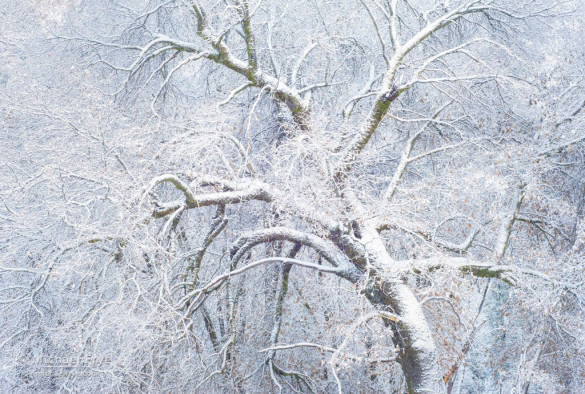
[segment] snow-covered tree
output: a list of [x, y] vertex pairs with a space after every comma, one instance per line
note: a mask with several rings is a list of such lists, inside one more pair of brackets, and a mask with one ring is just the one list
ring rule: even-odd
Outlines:
[[584, 269], [584, 111], [582, 21], [577, 2], [483, 0], [434, 2], [387, 0], [331, 1], [62, 1], [45, 2], [4, 2], [0, 16], [0, 119], [2, 123], [0, 173], [0, 361], [0, 388], [10, 391], [313, 392], [576, 392], [585, 384]]

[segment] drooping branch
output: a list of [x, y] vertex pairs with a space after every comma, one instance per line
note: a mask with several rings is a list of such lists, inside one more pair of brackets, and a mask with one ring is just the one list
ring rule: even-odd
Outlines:
[[[356, 283], [363, 274], [346, 260], [343, 254], [326, 241], [315, 235], [283, 227], [273, 227], [242, 235], [234, 244], [230, 250], [231, 266], [230, 272], [219, 276], [209, 282], [204, 287], [192, 290], [178, 302], [177, 308], [181, 309], [189, 304], [186, 315], [188, 316], [204, 302], [207, 293], [219, 287], [225, 280], [246, 272], [255, 267], [271, 263], [277, 263], [292, 264], [317, 270], [321, 272], [333, 273]], [[283, 257], [262, 259], [238, 269], [236, 269], [238, 263], [249, 250], [257, 245], [278, 240], [293, 242], [311, 248], [320, 254], [320, 255], [334, 267], [328, 267], [299, 260]]]
[[237, 263], [244, 255], [249, 250], [253, 247], [262, 243], [280, 240], [298, 243], [314, 250], [318, 253], [330, 264], [334, 267], [340, 268], [339, 273], [348, 277], [355, 281], [357, 276], [361, 274], [354, 266], [349, 263], [343, 253], [326, 241], [316, 235], [284, 227], [274, 227], [256, 231], [242, 235], [234, 244], [231, 249], [231, 255], [232, 263]]
[[239, 268], [218, 276], [208, 282], [204, 287], [193, 290], [182, 298], [176, 305], [177, 309], [181, 309], [189, 302], [189, 307], [186, 312], [186, 316], [188, 316], [201, 305], [199, 301], [211, 290], [230, 278], [244, 273], [254, 268], [268, 264], [280, 263], [285, 264], [291, 264], [325, 273], [332, 273], [340, 276], [344, 275], [343, 269], [335, 267], [329, 267], [300, 260], [281, 257], [271, 257], [256, 261]]

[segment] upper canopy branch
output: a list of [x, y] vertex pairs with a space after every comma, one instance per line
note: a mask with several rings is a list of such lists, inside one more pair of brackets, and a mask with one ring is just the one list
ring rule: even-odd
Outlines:
[[398, 184], [406, 170], [407, 166], [415, 159], [410, 156], [415, 143], [417, 140], [427, 128], [438, 116], [444, 109], [450, 105], [453, 101], [451, 100], [436, 111], [428, 121], [422, 126], [420, 130], [409, 138], [403, 150], [400, 161], [395, 171], [391, 181], [386, 190], [383, 197], [385, 201], [391, 200], [396, 191]]
[[[373, 134], [386, 114], [392, 102], [402, 93], [407, 89], [395, 85], [395, 80], [396, 74], [404, 59], [411, 51], [427, 38], [437, 31], [459, 19], [464, 15], [486, 9], [486, 7], [474, 6], [480, 1], [473, 1], [464, 4], [452, 11], [447, 13], [425, 27], [403, 44], [397, 46], [387, 68], [382, 85], [382, 89], [378, 92], [376, 100], [369, 114], [358, 132], [345, 150], [341, 166], [338, 168], [336, 177], [339, 179], [346, 177], [353, 167], [358, 156], [365, 147]], [[453, 51], [461, 49], [456, 47]], [[447, 51], [441, 55], [447, 55]]]
[[[252, 86], [269, 90], [277, 100], [287, 105], [298, 125], [306, 130], [310, 111], [310, 95], [302, 96], [302, 91], [311, 91], [314, 87], [297, 90], [294, 84], [289, 86], [284, 81], [269, 74], [259, 67], [252, 30], [251, 17], [253, 13], [249, 11], [247, 1], [241, 0], [239, 10], [248, 56], [247, 61], [243, 61], [234, 55], [223, 39], [226, 32], [218, 34], [211, 28], [206, 13], [196, 0], [192, 2], [192, 7], [195, 13], [197, 21], [197, 35], [212, 48], [205, 49], [194, 43], [160, 34], [140, 48], [140, 52], [137, 59], [128, 67], [117, 67], [105, 62], [116, 69], [130, 72], [129, 79], [138, 73], [147, 62], [168, 51], [195, 53], [196, 57], [179, 63], [174, 71], [190, 61], [195, 59], [204, 58], [231, 69], [246, 78], [248, 82], [245, 87]], [[233, 92], [223, 104], [232, 99], [234, 95], [243, 90], [241, 86]], [[309, 53], [304, 53], [298, 61], [302, 61]], [[154, 73], [161, 72], [158, 68]], [[163, 87], [169, 81], [165, 80]]]
[[[248, 61], [244, 62], [233, 55], [227, 45], [223, 40], [223, 35], [217, 35], [210, 27], [206, 14], [196, 0], [192, 5], [196, 15], [198, 24], [197, 34], [218, 52], [205, 56], [210, 60], [223, 65], [242, 75], [255, 86], [262, 89], [266, 88], [271, 91], [276, 99], [284, 103], [291, 111], [295, 120], [301, 127], [306, 128], [310, 110], [308, 100], [303, 99], [294, 85], [286, 85], [282, 80], [271, 75], [259, 67], [256, 52], [252, 28], [251, 17], [247, 0], [241, 0], [239, 10], [241, 17], [248, 57]], [[308, 54], [303, 54], [300, 59], [304, 58]]]
[[251, 17], [249, 9], [249, 5], [247, 0], [241, 0], [239, 10], [242, 20], [242, 25], [244, 33], [244, 39], [245, 37], [248, 59], [248, 64], [252, 70], [256, 70], [258, 66], [256, 51], [255, 46], [254, 37], [251, 24]]

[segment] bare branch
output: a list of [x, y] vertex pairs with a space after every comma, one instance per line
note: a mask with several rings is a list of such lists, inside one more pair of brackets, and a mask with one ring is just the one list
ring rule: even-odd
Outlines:
[[362, 99], [376, 94], [376, 92], [370, 92], [375, 82], [379, 79], [381, 75], [375, 75], [375, 66], [372, 64], [370, 67], [368, 80], [360, 92], [346, 103], [343, 112], [343, 117], [346, 118], [350, 117], [357, 102]]
[[292, 70], [291, 79], [291, 86], [294, 88], [297, 84], [298, 74], [303, 63], [308, 56], [318, 45], [319, 44], [315, 42], [308, 45], [307, 46], [298, 58]]
[[[285, 345], [273, 346], [258, 351], [259, 353], [270, 352], [293, 349], [295, 348], [304, 347], [314, 348], [319, 350], [323, 352], [335, 353], [337, 349], [313, 343], [305, 342], [300, 342], [298, 343]], [[354, 361], [361, 362], [368, 362], [372, 363], [383, 362], [391, 362], [396, 360], [396, 357], [392, 357], [377, 359], [371, 359], [367, 358], [344, 353], [343, 357]]]
[[400, 162], [394, 173], [393, 177], [384, 194], [383, 201], [390, 201], [395, 193], [398, 185], [409, 163], [416, 160], [410, 157], [411, 152], [416, 141], [431, 123], [432, 121], [436, 119], [441, 112], [450, 105], [454, 101], [450, 101], [442, 106], [439, 110], [434, 113], [430, 120], [426, 122], [420, 130], [409, 138], [403, 150]]
[[513, 286], [520, 285], [520, 279], [517, 275], [526, 275], [538, 278], [552, 285], [558, 286], [572, 293], [577, 292], [577, 285], [569, 283], [556, 281], [548, 275], [536, 270], [509, 265], [502, 265], [496, 264], [475, 262], [470, 259], [462, 257], [448, 257], [444, 256], [409, 261], [414, 272], [431, 271], [441, 269], [453, 269], [472, 274], [478, 277], [489, 278], [497, 278]]
[[254, 84], [250, 82], [247, 82], [242, 85], [238, 87], [231, 92], [230, 93], [226, 99], [218, 103], [217, 106], [220, 107], [229, 103], [237, 94], [250, 87]]
[[509, 212], [502, 222], [495, 247], [496, 257], [501, 260], [504, 257], [515, 220], [518, 216], [520, 207], [522, 204], [525, 194], [525, 183], [520, 182], [515, 191], [515, 195]]
[[[385, 62], [387, 67], [390, 65], [390, 61], [387, 54], [385, 42], [384, 41], [376, 20], [370, 8], [365, 2], [364, 0], [360, 0], [360, 3], [363, 5], [367, 12], [373, 24], [379, 41], [382, 49], [382, 56]], [[394, 37], [393, 33], [391, 37]], [[394, 39], [393, 42], [394, 44]]]

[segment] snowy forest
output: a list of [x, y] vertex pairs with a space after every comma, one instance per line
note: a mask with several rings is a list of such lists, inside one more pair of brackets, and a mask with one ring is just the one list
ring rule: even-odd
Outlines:
[[0, 393], [516, 393], [585, 393], [585, 6], [579, 0], [0, 0]]

